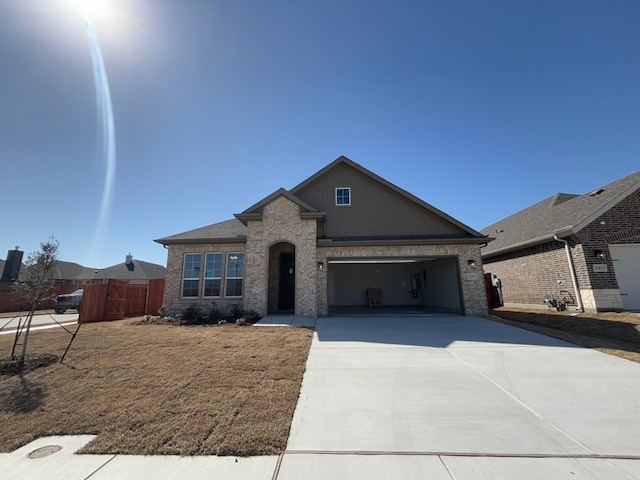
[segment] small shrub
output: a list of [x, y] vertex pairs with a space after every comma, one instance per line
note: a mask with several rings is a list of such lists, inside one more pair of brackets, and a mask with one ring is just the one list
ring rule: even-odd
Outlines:
[[240, 326], [244, 326], [249, 324], [249, 323], [246, 318], [242, 317], [241, 317], [236, 320], [236, 325]]
[[214, 320], [220, 318], [220, 313], [216, 302], [211, 302], [211, 306], [209, 310], [209, 315], [210, 319]]
[[192, 325], [197, 323], [200, 316], [200, 311], [198, 307], [194, 306], [189, 306], [182, 311], [181, 317], [183, 324], [188, 325]]
[[232, 308], [232, 316], [235, 318], [239, 318], [244, 316], [244, 314], [243, 310], [240, 306], [239, 304], [234, 304]]

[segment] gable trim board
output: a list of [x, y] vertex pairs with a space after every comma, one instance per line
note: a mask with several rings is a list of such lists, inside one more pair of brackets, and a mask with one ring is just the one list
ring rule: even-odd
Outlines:
[[[492, 240], [344, 157], [340, 157], [290, 191], [280, 188], [229, 220], [156, 240], [169, 248], [165, 305], [176, 312], [190, 305], [205, 305], [209, 298], [181, 298], [180, 291], [184, 254], [195, 253], [242, 251], [245, 255], [243, 297], [231, 299], [221, 297], [215, 300], [219, 310], [229, 310], [241, 301], [242, 308], [264, 315], [276, 309], [280, 275], [292, 275], [289, 283], [294, 289], [294, 314], [306, 316], [322, 316], [330, 314], [331, 294], [366, 307], [368, 289], [382, 286], [382, 305], [417, 305], [445, 308], [468, 314], [487, 314], [486, 297], [480, 264], [480, 245]], [[336, 187], [350, 187], [351, 205], [334, 207]], [[283, 272], [279, 265], [280, 252], [294, 255], [294, 265]], [[415, 289], [416, 277], [425, 278], [439, 274], [440, 283], [432, 277], [429, 284]], [[362, 263], [365, 258], [370, 266], [378, 263], [377, 280], [367, 273]], [[348, 284], [352, 295], [345, 297], [335, 289]]]
[[[574, 307], [579, 308], [581, 303], [585, 311], [602, 311], [635, 308], [629, 298], [625, 303], [614, 266], [613, 251], [617, 244], [640, 245], [640, 171], [583, 195], [557, 194], [483, 229], [483, 233], [495, 233], [496, 241], [481, 249], [485, 272], [494, 274], [501, 278], [505, 303], [547, 308], [543, 301], [548, 294], [561, 298], [569, 293]], [[561, 248], [566, 241], [570, 257], [562, 259], [554, 253], [554, 248]], [[572, 285], [571, 275], [575, 275], [576, 283]], [[636, 278], [636, 284], [640, 284], [640, 278]]]

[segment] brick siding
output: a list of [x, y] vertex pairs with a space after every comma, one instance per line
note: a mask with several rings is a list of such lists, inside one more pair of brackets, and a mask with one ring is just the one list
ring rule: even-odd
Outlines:
[[[169, 313], [177, 314], [189, 306], [199, 307], [203, 313], [209, 312], [214, 301], [220, 313], [232, 313], [235, 305], [243, 309], [243, 298], [232, 297], [227, 299], [224, 295], [224, 279], [226, 264], [226, 257], [228, 253], [238, 253], [245, 252], [245, 243], [231, 243], [229, 244], [180, 244], [170, 245], [169, 249], [163, 302]], [[202, 272], [204, 268], [204, 259], [205, 253], [223, 253], [223, 266], [221, 292], [221, 298], [202, 297], [202, 277], [199, 286], [199, 297], [182, 298], [182, 281], [184, 258], [186, 253], [202, 253]]]
[[[640, 243], [640, 189], [594, 220], [569, 240], [578, 283], [586, 311], [613, 310], [622, 308], [611, 255], [608, 248], [609, 244]], [[567, 259], [563, 243], [555, 241], [546, 243], [497, 256], [484, 260], [484, 271], [496, 274], [502, 280], [504, 303], [544, 306], [543, 302], [548, 294], [552, 294], [557, 298], [564, 296], [567, 290], [575, 300], [576, 294], [573, 288]], [[606, 265], [606, 271], [594, 271], [594, 265]], [[594, 250], [604, 251], [604, 258], [595, 257]]]

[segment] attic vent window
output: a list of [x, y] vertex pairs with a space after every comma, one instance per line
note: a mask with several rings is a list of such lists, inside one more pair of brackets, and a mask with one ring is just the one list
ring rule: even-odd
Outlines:
[[346, 206], [351, 205], [350, 187], [341, 187], [336, 189], [336, 206]]
[[596, 190], [595, 190], [589, 194], [589, 196], [594, 197], [600, 194], [605, 190], [601, 188], [600, 188]]

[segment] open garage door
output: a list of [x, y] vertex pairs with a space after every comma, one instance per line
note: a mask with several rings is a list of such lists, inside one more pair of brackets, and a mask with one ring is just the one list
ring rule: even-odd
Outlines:
[[623, 304], [624, 310], [640, 310], [640, 244], [623, 244], [621, 245], [609, 245], [609, 249], [612, 257], [614, 269]]
[[356, 259], [328, 259], [328, 291], [329, 313], [333, 314], [418, 313], [461, 313], [462, 305], [457, 261], [454, 256], [444, 258], [378, 258]]

